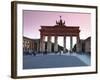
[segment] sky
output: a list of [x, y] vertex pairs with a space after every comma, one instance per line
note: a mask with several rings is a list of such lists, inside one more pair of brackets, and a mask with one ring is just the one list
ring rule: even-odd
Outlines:
[[[35, 39], [39, 39], [40, 38], [40, 34], [39, 29], [41, 29], [40, 25], [41, 26], [54, 26], [56, 24], [56, 20], [59, 21], [60, 17], [58, 16], [62, 16], [62, 20], [66, 20], [65, 21], [66, 26], [79, 26], [80, 28], [79, 27], [80, 31], [80, 39], [85, 39], [89, 37], [90, 35], [91, 37], [91, 14], [87, 13], [83, 13], [67, 12], [60, 12], [44, 11], [40, 11], [28, 10], [24, 10], [23, 13], [23, 35], [29, 38]], [[58, 43], [62, 45], [63, 45], [63, 44], [59, 42], [62, 42], [63, 37], [59, 37], [59, 41]], [[68, 40], [67, 38], [67, 42], [70, 42], [69, 38]], [[75, 43], [75, 38], [74, 41], [73, 43]]]

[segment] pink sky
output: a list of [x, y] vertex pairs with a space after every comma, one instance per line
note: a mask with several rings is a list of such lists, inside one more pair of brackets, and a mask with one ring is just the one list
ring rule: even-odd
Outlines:
[[43, 25], [48, 26], [48, 25], [50, 26], [54, 26], [56, 24], [56, 20], [59, 20], [59, 16], [62, 16], [62, 20], [66, 20], [65, 21], [66, 26], [80, 26], [80, 30], [81, 30], [80, 34], [80, 38], [82, 39], [86, 39], [87, 37], [91, 36], [91, 14], [87, 13], [75, 13], [71, 12], [69, 13], [65, 12], [67, 13], [61, 12], [54, 12], [38, 11], [32, 11], [24, 10], [23, 13], [24, 14], [23, 17], [24, 22], [23, 27], [24, 25], [23, 30], [23, 35], [30, 38], [34, 39], [38, 39], [40, 38], [40, 34], [39, 30], [41, 27], [39, 26]]

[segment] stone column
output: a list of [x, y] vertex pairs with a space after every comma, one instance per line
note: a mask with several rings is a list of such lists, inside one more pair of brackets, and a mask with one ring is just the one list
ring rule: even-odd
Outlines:
[[29, 52], [31, 49], [31, 39], [29, 42]]
[[31, 52], [31, 39], [29, 42], [29, 52]]
[[48, 36], [47, 47], [47, 52], [51, 52], [51, 36]]
[[64, 41], [63, 39], [64, 43], [63, 41], [64, 48], [63, 46], [63, 52], [66, 52], [66, 36], [64, 36]]
[[32, 39], [30, 42], [30, 49], [32, 52]]
[[73, 41], [72, 43], [73, 39], [72, 41], [72, 36], [70, 36], [70, 51], [72, 51], [72, 47]]
[[25, 41], [23, 39], [23, 52], [25, 52]]
[[78, 35], [77, 37], [77, 43], [76, 48], [76, 52], [79, 52], [80, 50], [79, 44], [80, 46], [79, 41], [80, 39]]
[[33, 45], [34, 47], [34, 41], [32, 41], [32, 51], [34, 51]]
[[43, 36], [41, 36], [40, 39], [40, 52], [42, 52], [42, 48], [43, 40]]
[[54, 52], [57, 52], [58, 50], [58, 36], [55, 36], [54, 48]]
[[[37, 40], [37, 52], [39, 52], [39, 42]], [[45, 45], [45, 42], [44, 43]], [[45, 47], [45, 46], [44, 45], [44, 47]]]
[[79, 43], [79, 36], [77, 36], [77, 43]]
[[45, 36], [41, 36], [40, 45], [40, 52], [44, 52], [45, 50], [45, 43], [44, 39], [45, 41]]
[[27, 46], [26, 44], [27, 48], [28, 49], [26, 49], [28, 53], [28, 51], [29, 45], [27, 40]]

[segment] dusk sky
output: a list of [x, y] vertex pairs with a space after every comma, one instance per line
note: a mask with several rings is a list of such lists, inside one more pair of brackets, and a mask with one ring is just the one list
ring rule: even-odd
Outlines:
[[42, 27], [39, 27], [43, 25], [46, 26], [54, 26], [56, 23], [56, 19], [57, 21], [61, 18], [58, 16], [62, 16], [62, 20], [66, 20], [65, 21], [66, 26], [79, 26], [80, 28], [80, 37], [81, 39], [85, 39], [90, 36], [91, 36], [91, 14], [87, 13], [79, 13], [67, 12], [69, 13], [65, 12], [67, 13], [63, 12], [51, 12], [47, 11], [49, 12], [45, 11], [34, 11], [24, 10], [23, 13], [23, 22], [24, 20], [23, 24], [24, 22], [23, 27], [23, 35], [30, 38], [34, 39], [38, 39], [40, 38], [40, 34], [39, 29]]

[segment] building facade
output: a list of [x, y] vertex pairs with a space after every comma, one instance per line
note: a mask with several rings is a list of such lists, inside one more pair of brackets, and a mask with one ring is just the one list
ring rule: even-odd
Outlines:
[[77, 45], [79, 50], [77, 51], [76, 49], [76, 52], [80, 52], [91, 53], [91, 37], [88, 37], [88, 38], [84, 40], [80, 40], [79, 43], [75, 44]]
[[25, 37], [23, 37], [23, 52], [26, 52], [33, 51], [34, 47], [34, 41], [32, 39]]
[[40, 40], [38, 39], [31, 39], [27, 37], [23, 37], [23, 52], [26, 53], [26, 52], [29, 53], [35, 52], [39, 52], [40, 42]]
[[88, 37], [85, 41], [85, 52], [87, 53], [91, 53], [91, 37]]

